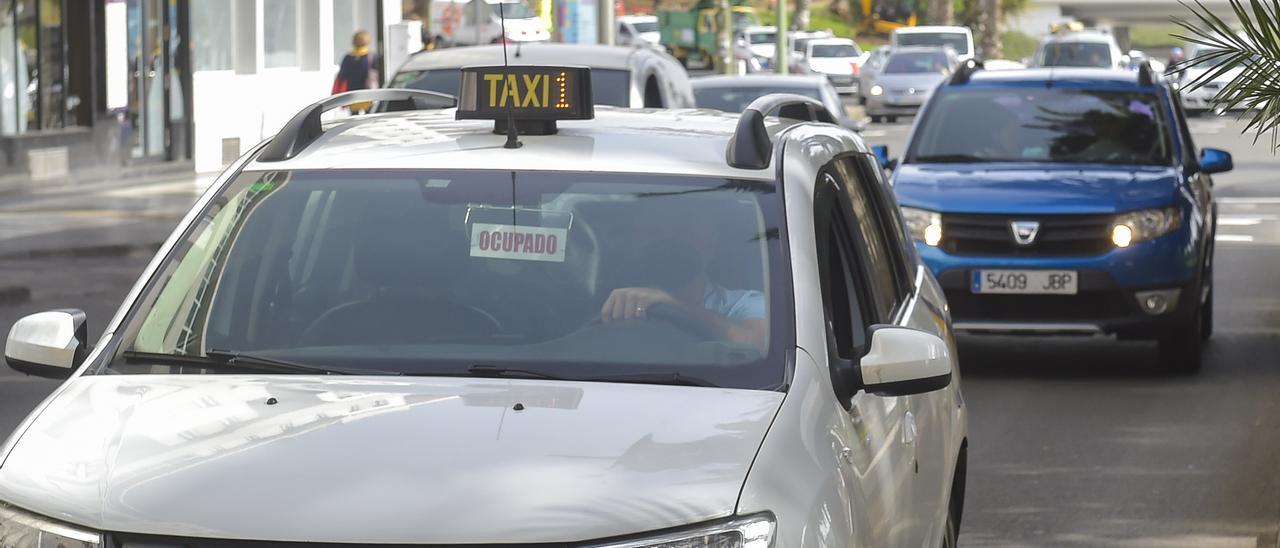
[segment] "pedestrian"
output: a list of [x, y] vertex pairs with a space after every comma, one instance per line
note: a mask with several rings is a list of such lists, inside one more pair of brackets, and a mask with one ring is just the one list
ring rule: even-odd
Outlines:
[[[354, 90], [375, 89], [379, 87], [379, 77], [380, 59], [369, 51], [370, 35], [367, 31], [360, 30], [355, 33], [352, 39], [353, 50], [343, 57], [340, 67], [333, 84], [332, 94], [336, 94]], [[364, 114], [372, 108], [372, 102], [354, 103], [349, 108], [352, 114]]]

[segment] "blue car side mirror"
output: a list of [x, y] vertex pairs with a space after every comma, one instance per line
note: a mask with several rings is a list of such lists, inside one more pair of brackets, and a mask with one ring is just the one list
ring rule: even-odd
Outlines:
[[1230, 153], [1223, 150], [1211, 148], [1204, 148], [1201, 152], [1199, 160], [1200, 168], [1203, 172], [1211, 174], [1231, 171], [1233, 168], [1233, 160]]
[[871, 147], [871, 150], [877, 159], [882, 168], [888, 170], [893, 170], [897, 163], [889, 158], [889, 150], [887, 145], [876, 145]]

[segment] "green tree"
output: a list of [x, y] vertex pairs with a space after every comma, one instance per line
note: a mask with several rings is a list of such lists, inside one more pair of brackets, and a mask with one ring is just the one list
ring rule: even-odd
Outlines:
[[1227, 110], [1246, 109], [1248, 121], [1244, 132], [1255, 131], [1255, 141], [1269, 131], [1273, 151], [1280, 147], [1280, 0], [1243, 0], [1229, 0], [1231, 8], [1239, 22], [1239, 32], [1197, 0], [1194, 6], [1183, 3], [1195, 18], [1173, 18], [1185, 32], [1174, 36], [1203, 49], [1203, 53], [1195, 55], [1173, 67], [1176, 72], [1201, 65], [1209, 69], [1185, 85], [1190, 89], [1197, 89], [1236, 68], [1241, 70], [1240, 74], [1222, 88], [1214, 100], [1218, 107]]

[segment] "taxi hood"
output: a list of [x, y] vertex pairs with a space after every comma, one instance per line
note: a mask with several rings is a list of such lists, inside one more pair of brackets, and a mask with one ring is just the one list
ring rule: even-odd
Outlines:
[[731, 515], [750, 465], [784, 396], [778, 392], [666, 386], [492, 379], [193, 375], [112, 375], [74, 378], [31, 425], [0, 467], [0, 501], [99, 530], [193, 537], [364, 543], [534, 543], [585, 540], [666, 528]]
[[1178, 174], [1172, 167], [1074, 165], [1066, 164], [995, 163], [991, 164], [903, 164], [894, 172], [894, 189], [902, 205], [938, 211], [989, 214], [1104, 214], [1171, 205], [1178, 190]]

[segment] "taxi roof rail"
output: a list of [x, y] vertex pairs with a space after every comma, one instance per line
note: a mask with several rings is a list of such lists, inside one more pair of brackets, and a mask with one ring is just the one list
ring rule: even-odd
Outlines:
[[837, 120], [821, 102], [801, 95], [776, 93], [763, 96], [753, 101], [742, 113], [728, 147], [728, 164], [733, 167], [744, 169], [764, 169], [769, 165], [773, 147], [772, 141], [765, 127], [764, 118], [776, 110], [778, 117], [810, 122], [819, 122], [836, 124]]
[[291, 118], [262, 150], [256, 160], [266, 162], [284, 161], [295, 157], [324, 133], [320, 116], [329, 111], [359, 103], [381, 102], [380, 112], [388, 112], [452, 108], [458, 104], [456, 98], [450, 95], [421, 90], [384, 88], [352, 91], [332, 96], [304, 108]]

